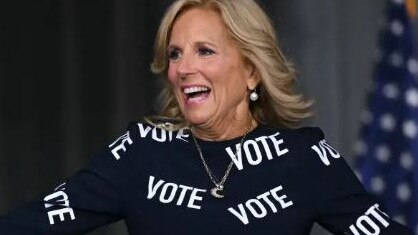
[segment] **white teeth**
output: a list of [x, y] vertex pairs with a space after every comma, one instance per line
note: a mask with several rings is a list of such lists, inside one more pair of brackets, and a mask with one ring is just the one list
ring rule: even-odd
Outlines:
[[197, 92], [206, 91], [210, 90], [206, 87], [188, 87], [190, 88], [185, 88], [184, 91], [185, 94], [189, 94]]

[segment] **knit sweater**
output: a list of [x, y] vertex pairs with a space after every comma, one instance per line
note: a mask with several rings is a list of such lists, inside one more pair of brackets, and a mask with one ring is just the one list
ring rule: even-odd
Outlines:
[[367, 193], [341, 155], [325, 141], [322, 131], [318, 128], [282, 129], [261, 124], [245, 136], [223, 141], [207, 141], [196, 138], [208, 167], [216, 178], [221, 179], [232, 160], [233, 166], [224, 186], [224, 198], [216, 198], [210, 192], [215, 186], [204, 167], [196, 145], [188, 129], [172, 131], [139, 122], [129, 124], [127, 132], [97, 154], [89, 165], [53, 190], [41, 200], [0, 217], [0, 234], [81, 234], [114, 221], [125, 220], [130, 235], [169, 234], [271, 234], [300, 235], [309, 234], [315, 222], [333, 233], [358, 235], [367, 234], [413, 234], [385, 214], [383, 206]]

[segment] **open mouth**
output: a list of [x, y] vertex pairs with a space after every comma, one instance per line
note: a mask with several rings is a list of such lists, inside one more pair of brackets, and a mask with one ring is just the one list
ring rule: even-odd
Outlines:
[[211, 90], [210, 88], [203, 86], [194, 86], [192, 87], [188, 87], [183, 89], [183, 93], [185, 94], [187, 102], [188, 101], [200, 101], [204, 99], [210, 94]]

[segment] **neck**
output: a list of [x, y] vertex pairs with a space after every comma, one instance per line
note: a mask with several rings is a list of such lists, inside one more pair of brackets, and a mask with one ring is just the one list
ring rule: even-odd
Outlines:
[[218, 125], [217, 128], [208, 128], [201, 126], [196, 125], [191, 128], [193, 135], [201, 139], [205, 140], [214, 141], [218, 141], [227, 140], [239, 137], [244, 135], [252, 130], [257, 127], [257, 123], [251, 116], [250, 119], [245, 121], [240, 121], [238, 120], [232, 123], [228, 123], [225, 125]]

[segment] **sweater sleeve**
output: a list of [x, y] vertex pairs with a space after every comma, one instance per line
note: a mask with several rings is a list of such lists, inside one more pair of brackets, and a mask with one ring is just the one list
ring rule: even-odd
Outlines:
[[386, 235], [412, 235], [413, 233], [403, 226], [390, 218], [384, 211], [383, 205], [379, 204], [375, 198], [367, 193], [362, 185], [346, 162], [342, 157], [331, 145], [327, 143], [321, 130], [317, 128], [312, 128], [309, 134], [311, 143], [308, 147], [309, 157], [309, 169], [313, 182], [311, 182], [314, 199], [314, 205], [316, 213], [316, 219], [319, 224], [328, 230], [336, 234], [340, 234], [361, 235], [365, 234]]
[[83, 234], [100, 226], [114, 222], [122, 218], [123, 203], [121, 189], [121, 184], [126, 163], [123, 159], [129, 155], [133, 154], [135, 129], [133, 124], [129, 127], [127, 132], [95, 156], [88, 167], [80, 171], [71, 178], [61, 184], [40, 200], [34, 203], [20, 208], [0, 217], [0, 234], [16, 235], [19, 234], [40, 234], [44, 235], [55, 234]]

